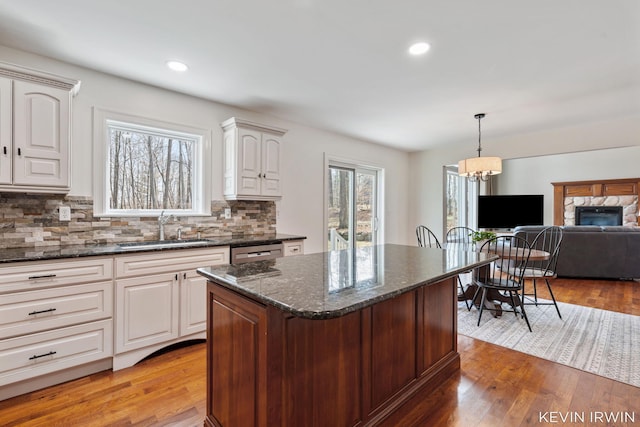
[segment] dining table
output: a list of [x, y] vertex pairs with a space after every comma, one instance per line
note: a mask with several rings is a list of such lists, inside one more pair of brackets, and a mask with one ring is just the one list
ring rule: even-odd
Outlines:
[[[447, 250], [467, 250], [479, 251], [497, 255], [503, 260], [508, 260], [516, 256], [519, 248], [515, 247], [510, 247], [474, 244], [456, 243], [446, 245]], [[497, 290], [493, 289], [488, 289], [487, 297], [485, 301], [485, 308], [491, 310], [494, 317], [500, 317], [502, 313], [501, 303], [505, 303], [511, 305], [512, 301], [509, 295], [504, 295]], [[476, 292], [478, 287], [473, 281], [482, 275], [480, 270], [488, 266], [482, 266], [472, 271], [473, 277], [472, 282], [464, 286], [464, 291], [458, 295], [458, 301], [473, 300], [472, 302], [478, 309], [481, 301], [481, 294]], [[550, 253], [540, 249], [533, 249], [532, 247], [528, 260], [531, 261], [544, 261], [549, 259]], [[514, 297], [516, 305], [519, 305], [519, 296]]]

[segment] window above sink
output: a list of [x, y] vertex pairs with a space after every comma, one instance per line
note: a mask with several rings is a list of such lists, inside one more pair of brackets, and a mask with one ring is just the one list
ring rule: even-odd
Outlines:
[[94, 172], [95, 191], [94, 208], [96, 216], [158, 216], [163, 209], [168, 215], [185, 216], [210, 215], [210, 167], [205, 167], [205, 161], [210, 161], [210, 131], [162, 121], [94, 108]]

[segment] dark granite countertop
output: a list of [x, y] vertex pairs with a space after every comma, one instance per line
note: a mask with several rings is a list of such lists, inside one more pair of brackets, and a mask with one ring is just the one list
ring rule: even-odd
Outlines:
[[[305, 236], [282, 234], [268, 234], [263, 235], [251, 235], [247, 236], [198, 239], [196, 246], [170, 246], [166, 247], [155, 245], [127, 247], [123, 244], [107, 244], [64, 246], [17, 248], [0, 249], [0, 263], [45, 260], [123, 254], [156, 251], [162, 251], [209, 247], [224, 246], [236, 247], [240, 246], [269, 244], [282, 241], [306, 239]], [[141, 244], [153, 242], [136, 242]], [[188, 245], [189, 240], [183, 240]]]
[[272, 305], [299, 317], [321, 319], [337, 317], [393, 297], [423, 285], [428, 285], [488, 263], [498, 257], [491, 255], [469, 251], [424, 248], [389, 244], [359, 249], [325, 252], [236, 265], [199, 268], [198, 273], [219, 284], [264, 304]]

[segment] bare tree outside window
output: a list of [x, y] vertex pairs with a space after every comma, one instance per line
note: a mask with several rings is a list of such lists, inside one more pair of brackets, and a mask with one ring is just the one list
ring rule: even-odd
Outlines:
[[109, 205], [111, 210], [155, 210], [159, 209], [186, 210], [192, 209], [194, 185], [194, 154], [198, 141], [198, 137], [191, 138], [187, 135], [176, 135], [157, 129], [144, 130], [112, 123], [108, 125], [109, 139], [109, 179], [110, 189]]
[[376, 234], [377, 209], [375, 205], [377, 200], [376, 191], [378, 183], [378, 172], [373, 169], [368, 169], [364, 167], [329, 165], [328, 173], [327, 202], [327, 208], [328, 246], [329, 250], [342, 249], [349, 247], [361, 247], [376, 244]]

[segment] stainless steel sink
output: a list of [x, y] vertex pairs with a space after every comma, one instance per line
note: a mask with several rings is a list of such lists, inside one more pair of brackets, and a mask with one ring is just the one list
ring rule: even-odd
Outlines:
[[195, 239], [191, 240], [172, 240], [136, 242], [117, 244], [123, 250], [133, 250], [156, 249], [168, 248], [183, 247], [192, 247], [203, 246], [212, 243], [208, 240], [204, 239]]

